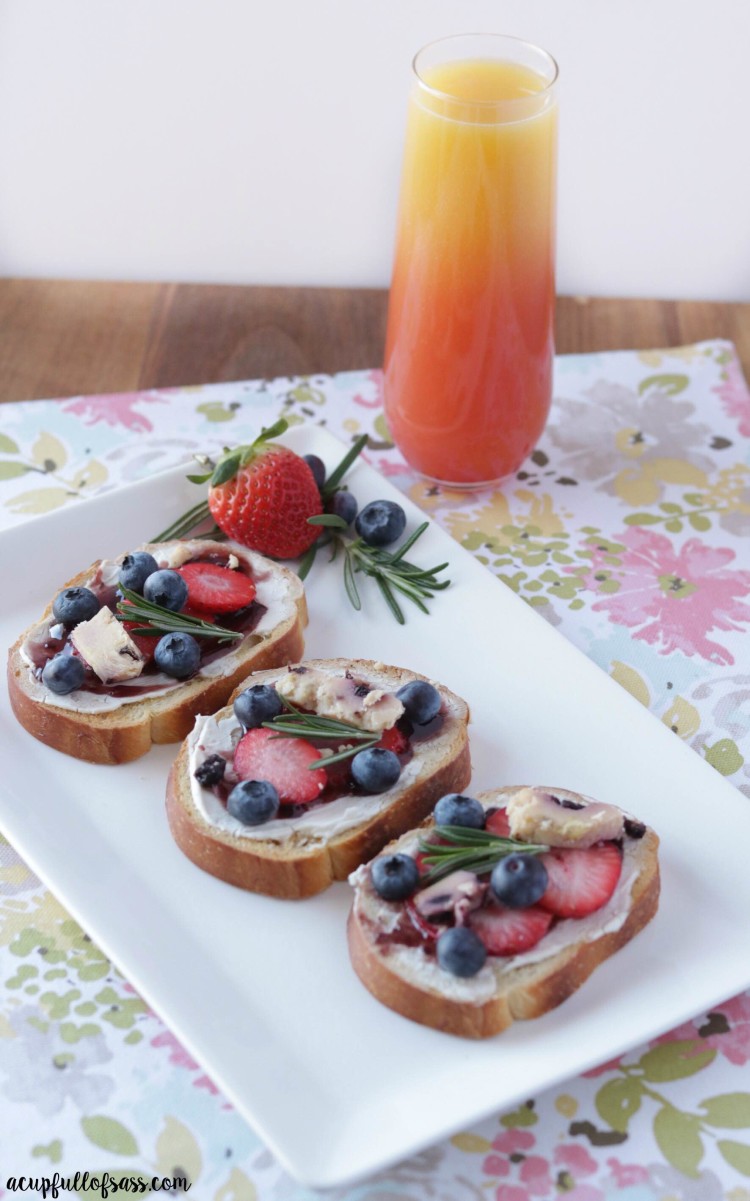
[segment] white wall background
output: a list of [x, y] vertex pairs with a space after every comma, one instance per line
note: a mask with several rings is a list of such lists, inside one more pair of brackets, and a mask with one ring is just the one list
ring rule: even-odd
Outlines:
[[0, 0], [0, 275], [298, 284], [384, 285], [388, 283], [410, 60], [419, 45], [448, 33], [486, 29], [535, 39], [554, 53], [562, 67], [558, 290], [566, 293], [750, 300], [750, 4], [745, 0], [319, 0]]

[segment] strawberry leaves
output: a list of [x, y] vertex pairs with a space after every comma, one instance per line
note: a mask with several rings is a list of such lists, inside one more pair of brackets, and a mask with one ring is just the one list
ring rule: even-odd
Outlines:
[[226, 483], [254, 459], [266, 443], [283, 434], [288, 428], [288, 422], [283, 417], [269, 427], [264, 427], [252, 443], [232, 448], [225, 447], [222, 456], [214, 463], [205, 456], [196, 456], [208, 470], [203, 473], [187, 475], [189, 481], [198, 484], [210, 482], [210, 486], [215, 487]]

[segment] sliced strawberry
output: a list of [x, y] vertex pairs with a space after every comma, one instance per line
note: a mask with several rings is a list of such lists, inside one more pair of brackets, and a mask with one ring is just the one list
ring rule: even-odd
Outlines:
[[351, 767], [351, 758], [342, 760], [324, 768], [327, 781], [327, 787], [329, 791], [339, 794], [344, 794], [351, 791], [352, 786]]
[[486, 830], [498, 836], [505, 837], [510, 837], [510, 828], [507, 814], [505, 808], [500, 808], [488, 816], [486, 822]]
[[421, 876], [425, 875], [429, 872], [431, 865], [426, 862], [425, 852], [419, 850], [414, 857], [418, 867]]
[[[143, 622], [133, 621], [123, 621], [123, 626], [147, 662], [152, 661], [159, 637], [150, 636], [141, 634], [135, 634], [133, 631], [138, 628], [143, 628]], [[122, 606], [130, 606], [132, 602], [126, 600], [122, 601]]]
[[410, 746], [408, 736], [404, 733], [396, 726], [384, 730], [377, 746], [389, 750], [398, 755], [406, 752]]
[[260, 727], [249, 730], [238, 743], [234, 755], [234, 768], [240, 780], [260, 780], [269, 782], [276, 788], [281, 802], [288, 804], [305, 804], [316, 800], [326, 786], [326, 772], [321, 768], [312, 768], [308, 766], [321, 760], [320, 751], [305, 740], [294, 738], [280, 738], [271, 730]]
[[211, 563], [198, 561], [186, 564], [176, 570], [188, 586], [188, 605], [212, 613], [228, 613], [244, 608], [254, 600], [256, 593], [256, 585], [248, 576], [237, 570], [233, 570]]
[[212, 624], [216, 624], [216, 614], [201, 609], [193, 605], [188, 602], [180, 611], [181, 615], [189, 616]]
[[580, 918], [594, 912], [607, 903], [613, 894], [620, 876], [622, 863], [622, 854], [616, 843], [604, 842], [588, 848], [554, 848], [540, 858], [550, 878], [547, 888], [538, 904], [552, 914], [564, 918]]
[[[433, 862], [427, 862], [430, 852], [427, 850], [424, 851], [420, 850], [414, 857], [420, 870], [420, 874], [424, 876], [437, 865]], [[447, 841], [438, 837], [433, 829], [422, 836], [422, 840], [429, 845], [440, 846], [444, 846], [448, 845]]]
[[413, 924], [423, 938], [433, 940], [437, 938], [444, 927], [440, 927], [432, 923], [421, 914], [414, 904], [412, 898], [406, 901], [405, 907]]
[[500, 906], [491, 906], [473, 912], [470, 917], [469, 925], [480, 938], [490, 955], [509, 956], [525, 952], [537, 944], [547, 931], [552, 921], [552, 914], [534, 906], [523, 909], [511, 909]]

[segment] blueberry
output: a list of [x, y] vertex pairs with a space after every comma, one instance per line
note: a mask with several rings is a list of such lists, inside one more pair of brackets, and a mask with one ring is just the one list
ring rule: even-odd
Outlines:
[[304, 460], [310, 468], [316, 483], [318, 490], [322, 488], [325, 482], [326, 476], [326, 467], [322, 460], [316, 455], [312, 454], [303, 456]]
[[204, 787], [208, 788], [219, 783], [224, 777], [227, 765], [226, 760], [222, 755], [214, 754], [207, 757], [194, 772], [195, 779]]
[[326, 505], [326, 512], [336, 515], [343, 519], [349, 526], [353, 522], [357, 514], [358, 506], [356, 499], [350, 492], [344, 490], [340, 490], [335, 492]]
[[63, 695], [78, 689], [82, 685], [85, 674], [85, 668], [83, 662], [74, 655], [61, 653], [48, 660], [44, 667], [42, 674], [42, 683], [52, 692]]
[[413, 894], [419, 882], [420, 876], [419, 869], [414, 858], [407, 854], [396, 853], [376, 858], [373, 862], [370, 870], [373, 887], [380, 897], [388, 901], [404, 900]]
[[267, 781], [247, 780], [241, 782], [234, 787], [227, 799], [227, 807], [229, 814], [245, 825], [258, 826], [276, 816], [280, 806], [279, 796], [275, 787]]
[[162, 672], [176, 679], [184, 679], [194, 674], [199, 666], [201, 653], [198, 643], [191, 635], [180, 632], [174, 632], [165, 635], [157, 642], [154, 654], [155, 663]]
[[399, 777], [401, 769], [400, 761], [394, 752], [378, 747], [372, 747], [355, 754], [351, 761], [351, 774], [356, 784], [369, 793], [382, 793], [395, 784]]
[[507, 856], [496, 864], [492, 871], [490, 879], [490, 888], [500, 902], [510, 908], [521, 909], [536, 904], [547, 889], [548, 875], [546, 868], [539, 858], [534, 855], [520, 853]]
[[388, 500], [377, 500], [369, 503], [360, 511], [355, 523], [355, 530], [365, 542], [373, 546], [386, 546], [399, 538], [405, 529], [406, 517], [404, 510], [399, 504]]
[[440, 694], [434, 686], [426, 681], [414, 680], [401, 687], [396, 693], [397, 698], [404, 704], [405, 713], [411, 722], [417, 725], [427, 724], [435, 718], [441, 709], [441, 701]]
[[477, 829], [484, 829], [486, 816], [483, 806], [475, 799], [455, 793], [444, 795], [437, 803], [434, 810], [434, 820], [436, 825], [467, 827]]
[[188, 593], [188, 587], [184, 579], [175, 571], [167, 569], [160, 569], [148, 576], [143, 587], [143, 594], [145, 599], [164, 608], [174, 611], [180, 611], [187, 601]]
[[148, 577], [158, 571], [158, 563], [150, 553], [142, 551], [137, 551], [127, 555], [123, 559], [118, 579], [120, 585], [134, 592], [142, 593], [145, 582]]
[[101, 606], [100, 600], [90, 589], [79, 586], [66, 588], [58, 594], [53, 603], [53, 615], [67, 626], [73, 626], [79, 623], [93, 618]]
[[454, 927], [445, 931], [438, 937], [436, 947], [437, 960], [441, 968], [458, 977], [471, 977], [477, 974], [485, 964], [487, 953], [484, 945], [475, 932], [467, 927]]
[[261, 726], [263, 722], [271, 720], [283, 711], [283, 703], [275, 688], [268, 685], [256, 685], [244, 690], [239, 694], [234, 703], [233, 707], [235, 715], [246, 730]]

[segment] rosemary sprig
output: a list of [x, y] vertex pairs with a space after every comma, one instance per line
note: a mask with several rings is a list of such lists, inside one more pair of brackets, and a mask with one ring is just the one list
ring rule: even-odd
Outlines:
[[330, 498], [338, 489], [339, 485], [351, 466], [367, 444], [368, 439], [367, 435], [361, 435], [353, 444], [350, 449], [337, 466], [327, 477], [321, 489], [321, 495], [324, 501]]
[[394, 550], [373, 547], [360, 538], [349, 538], [345, 532], [348, 528], [344, 520], [328, 514], [308, 519], [310, 523], [324, 526], [330, 531], [329, 537], [314, 543], [301, 562], [299, 574], [302, 579], [308, 574], [318, 550], [333, 543], [333, 558], [340, 547], [344, 553], [344, 585], [351, 604], [358, 612], [363, 607], [355, 577], [355, 573], [361, 573], [374, 579], [385, 601], [399, 624], [405, 624], [405, 617], [395, 594], [402, 594], [425, 613], [430, 613], [424, 601], [431, 599], [434, 593], [449, 587], [450, 579], [438, 580], [436, 576], [449, 565], [445, 562], [431, 568], [422, 568], [408, 561], [404, 556], [429, 526], [426, 520]]
[[436, 842], [423, 838], [419, 839], [419, 848], [429, 869], [425, 879], [425, 883], [432, 883], [442, 879], [457, 870], [467, 870], [479, 875], [490, 872], [497, 862], [508, 855], [516, 853], [539, 854], [550, 850], [547, 846], [522, 842], [486, 831], [454, 826], [436, 826], [432, 832], [440, 841]]
[[133, 629], [133, 633], [156, 637], [160, 637], [168, 633], [183, 632], [196, 637], [211, 637], [223, 641], [235, 640], [244, 637], [240, 631], [233, 631], [179, 612], [175, 612], [147, 600], [141, 595], [120, 585], [123, 599], [119, 601], [115, 615], [121, 622], [139, 622], [138, 626]]
[[202, 501], [185, 513], [167, 528], [149, 540], [155, 542], [167, 541], [182, 538], [209, 518], [210, 512], [207, 501]]
[[347, 759], [361, 751], [376, 745], [380, 739], [378, 735], [337, 719], [304, 712], [298, 709], [286, 699], [281, 697], [285, 711], [268, 721], [262, 723], [263, 727], [275, 731], [278, 737], [295, 737], [307, 739], [314, 738], [355, 744], [313, 763], [308, 766], [310, 770], [318, 769]]

